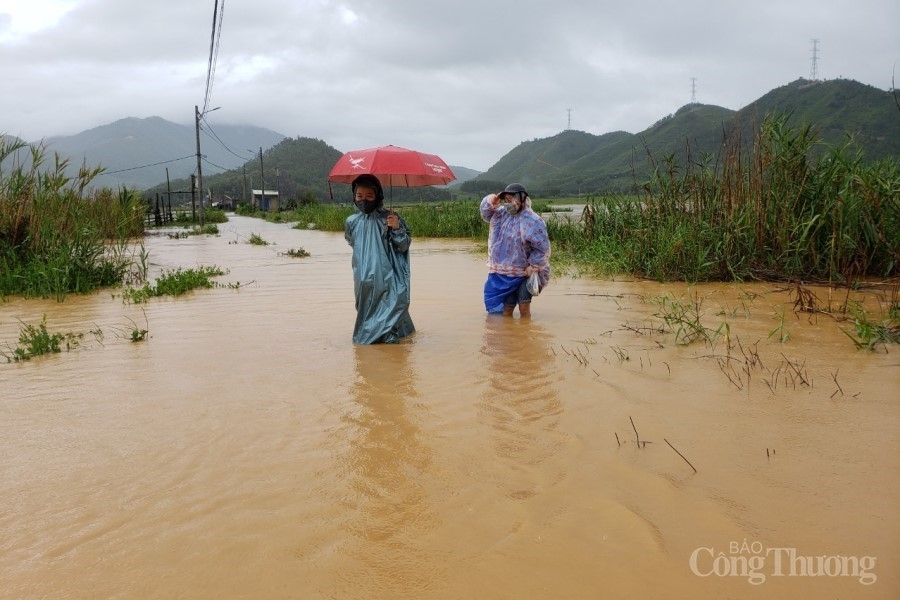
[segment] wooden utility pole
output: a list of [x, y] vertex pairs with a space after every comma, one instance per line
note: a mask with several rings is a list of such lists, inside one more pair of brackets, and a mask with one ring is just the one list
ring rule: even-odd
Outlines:
[[166, 199], [167, 197], [169, 209], [167, 216], [166, 212], [165, 205], [163, 206], [164, 222], [168, 222], [171, 215], [171, 192], [169, 172], [168, 168], [166, 168], [167, 188]]
[[261, 202], [260, 200], [261, 207], [259, 208], [265, 207], [264, 210], [268, 211], [268, 207], [265, 202], [265, 182], [263, 164], [263, 154], [262, 147], [260, 147], [259, 152], [260, 163], [261, 169], [261, 178], [262, 182], [261, 185]]
[[247, 197], [246, 193], [247, 189], [247, 183], [246, 166], [243, 166], [242, 169], [243, 173], [242, 194], [242, 199], [246, 201]]
[[192, 223], [196, 218], [196, 194], [197, 188], [196, 175], [191, 174], [191, 194], [192, 216]]
[[195, 124], [196, 146], [197, 170], [197, 183], [199, 202], [199, 222], [202, 228], [204, 224], [204, 209], [203, 200], [202, 177], [202, 166], [200, 140], [200, 121], [201, 115], [198, 106], [195, 104]]

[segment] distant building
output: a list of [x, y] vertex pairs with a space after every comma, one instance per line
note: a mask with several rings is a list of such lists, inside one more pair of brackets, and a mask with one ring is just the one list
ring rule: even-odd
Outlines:
[[280, 201], [279, 192], [274, 190], [262, 190], [252, 189], [252, 204], [253, 208], [259, 210], [267, 212], [276, 212], [280, 210]]

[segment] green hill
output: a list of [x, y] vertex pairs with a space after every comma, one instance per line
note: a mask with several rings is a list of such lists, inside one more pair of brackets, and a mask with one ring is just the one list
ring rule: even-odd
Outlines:
[[829, 146], [839, 145], [849, 135], [863, 150], [867, 161], [876, 161], [891, 157], [900, 157], [900, 112], [893, 94], [852, 80], [813, 81], [799, 79], [791, 83], [773, 90], [740, 111], [737, 116], [742, 126], [742, 131], [748, 131], [760, 122], [761, 115], [778, 112], [791, 115], [789, 123], [795, 126], [810, 125], [815, 127], [824, 142]]
[[[210, 194], [213, 201], [225, 200], [248, 201], [252, 189], [261, 189], [264, 176], [266, 190], [277, 190], [284, 201], [283, 206], [306, 201], [329, 202], [352, 202], [350, 186], [345, 184], [328, 184], [327, 175], [343, 153], [318, 139], [303, 137], [285, 139], [262, 153], [262, 159], [256, 158], [235, 169], [203, 177], [204, 194]], [[428, 187], [424, 188], [396, 188], [384, 190], [387, 197], [398, 202], [447, 200], [450, 196], [446, 189]], [[170, 186], [173, 191], [190, 189], [190, 179], [171, 180]], [[149, 198], [166, 191], [166, 184], [161, 184], [147, 190], [146, 194]]]
[[533, 195], [549, 197], [630, 191], [647, 179], [654, 165], [672, 155], [680, 166], [706, 155], [720, 157], [726, 138], [737, 136], [746, 150], [767, 114], [790, 114], [789, 124], [793, 126], [812, 125], [823, 141], [820, 152], [839, 145], [850, 137], [860, 148], [866, 161], [876, 161], [891, 157], [900, 157], [900, 114], [893, 94], [850, 80], [812, 82], [802, 79], [773, 90], [739, 111], [708, 105], [689, 104], [637, 134], [618, 132], [598, 136], [578, 131], [565, 131], [552, 137], [523, 143], [512, 150], [481, 176], [460, 186], [463, 192], [482, 193], [494, 190], [502, 183], [516, 181], [523, 183]]

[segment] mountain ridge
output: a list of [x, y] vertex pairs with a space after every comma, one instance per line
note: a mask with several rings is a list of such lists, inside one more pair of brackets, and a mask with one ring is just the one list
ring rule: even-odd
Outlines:
[[[850, 137], [865, 151], [867, 161], [900, 156], [900, 115], [894, 94], [848, 79], [812, 81], [802, 78], [771, 90], [739, 110], [693, 103], [681, 107], [640, 132], [614, 131], [601, 134], [572, 130], [517, 144], [485, 172], [451, 165], [458, 178], [450, 188], [476, 194], [514, 180], [526, 184], [535, 195], [553, 196], [630, 190], [647, 176], [653, 162], [671, 154], [682, 164], [705, 153], [719, 154], [727, 132], [738, 132], [744, 140], [752, 140], [764, 116], [773, 113], [788, 114], [793, 125], [814, 124], [825, 146], [838, 145]], [[126, 185], [150, 191], [164, 189], [166, 168], [171, 181], [186, 179], [196, 170], [195, 129], [156, 117], [132, 118], [123, 119], [70, 136], [54, 136], [43, 141], [47, 148], [70, 160], [70, 168], [100, 162], [107, 169], [94, 185], [113, 187]], [[283, 193], [312, 194], [325, 201], [334, 195], [327, 185], [327, 170], [342, 153], [321, 140], [299, 137], [293, 139], [277, 132], [248, 125], [239, 126], [217, 125], [214, 131], [205, 121], [202, 125], [204, 187], [218, 187], [226, 195], [246, 194], [247, 183], [239, 182], [238, 172], [261, 174], [257, 150], [262, 148], [266, 167], [280, 169], [284, 182], [293, 182]]]
[[[142, 118], [128, 117], [69, 136], [55, 136], [44, 138], [40, 143], [48, 150], [70, 160], [70, 172], [76, 171], [81, 164], [104, 166], [105, 172], [93, 180], [96, 186], [114, 188], [124, 186], [144, 189], [166, 180], [165, 169], [169, 170], [169, 177], [175, 179], [187, 177], [196, 170], [196, 128], [178, 124], [156, 116]], [[214, 129], [204, 122], [201, 126], [202, 139], [203, 169], [211, 174], [240, 166], [254, 155], [259, 148], [269, 148], [288, 136], [263, 128], [247, 125], [217, 125]], [[234, 147], [247, 152], [247, 157], [235, 156]]]
[[725, 138], [730, 135], [739, 135], [745, 149], [751, 143], [765, 116], [771, 114], [787, 114], [790, 127], [810, 125], [817, 131], [822, 142], [818, 151], [822, 153], [851, 139], [864, 152], [865, 160], [872, 161], [900, 157], [900, 114], [894, 94], [851, 80], [812, 81], [800, 79], [774, 89], [737, 111], [713, 105], [687, 104], [636, 135], [624, 132], [614, 143], [598, 147], [573, 161], [558, 163], [551, 173], [541, 166], [525, 164], [524, 156], [551, 155], [566, 138], [594, 135], [568, 130], [549, 138], [520, 144], [479, 177], [460, 187], [464, 192], [481, 193], [495, 189], [500, 182], [518, 181], [528, 186], [530, 192], [542, 196], [576, 195], [584, 193], [625, 192], [640, 186], [658, 161], [667, 156], [674, 156], [677, 164], [683, 165], [706, 154], [720, 156]]

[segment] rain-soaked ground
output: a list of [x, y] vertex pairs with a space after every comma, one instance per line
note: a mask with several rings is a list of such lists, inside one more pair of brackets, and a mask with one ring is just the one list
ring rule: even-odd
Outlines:
[[[414, 239], [412, 251], [413, 317], [419, 332], [400, 346], [353, 347], [350, 339], [354, 316], [350, 251], [342, 236], [233, 216], [216, 237], [147, 238], [154, 276], [162, 269], [215, 265], [229, 271], [217, 281], [238, 284], [133, 306], [109, 291], [58, 302], [14, 299], [0, 305], [0, 348], [15, 348], [21, 323], [38, 324], [45, 314], [48, 331], [84, 333], [79, 349], [0, 366], [0, 598], [245, 598], [424, 599], [505, 598], [900, 598], [900, 352], [859, 352], [829, 315], [795, 314], [790, 293], [772, 284], [693, 286], [557, 277], [534, 303], [532, 321], [485, 316], [481, 300], [485, 261], [468, 242]], [[703, 323], [714, 330], [727, 321], [729, 338], [683, 346], [658, 329], [659, 296], [702, 300]], [[843, 303], [845, 292], [812, 287], [822, 305]], [[875, 292], [854, 294], [872, 312], [884, 308]], [[274, 244], [263, 247], [245, 243], [252, 232]], [[148, 340], [131, 343], [132, 329], [149, 329]], [[292, 259], [283, 253], [302, 247], [312, 256]]]

